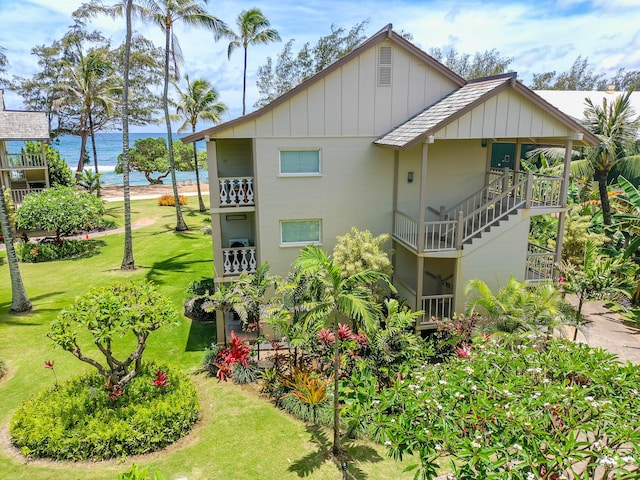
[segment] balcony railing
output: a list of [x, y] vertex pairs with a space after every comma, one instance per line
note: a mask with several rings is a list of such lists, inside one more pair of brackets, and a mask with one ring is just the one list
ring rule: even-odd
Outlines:
[[239, 275], [242, 273], [255, 273], [257, 265], [256, 252], [256, 247], [242, 247], [240, 248], [229, 248], [223, 249], [223, 263], [224, 275]]
[[553, 279], [555, 275], [555, 251], [529, 242], [527, 253], [525, 279], [532, 282], [536, 282]]
[[9, 169], [18, 168], [22, 169], [27, 168], [42, 168], [46, 167], [46, 163], [44, 155], [41, 153], [29, 153], [24, 152], [20, 153], [11, 153], [6, 156], [0, 156], [0, 167], [4, 169]]
[[394, 216], [393, 236], [416, 250], [420, 247], [423, 252], [458, 250], [466, 243], [506, 217], [519, 208], [554, 207], [562, 207], [561, 191], [563, 179], [555, 177], [541, 176], [528, 172], [515, 172], [505, 169], [500, 177], [496, 171], [491, 171], [488, 176], [489, 184], [471, 195], [450, 209], [431, 210], [439, 213], [440, 219], [436, 221], [421, 221], [397, 210]]
[[454, 305], [454, 294], [439, 294], [437, 295], [432, 295], [422, 296], [422, 309], [424, 312], [423, 318], [419, 320], [419, 327], [426, 328], [432, 327], [435, 325], [435, 321], [444, 319], [445, 318], [451, 318], [454, 313], [453, 309]]
[[251, 206], [255, 206], [254, 195], [254, 190], [253, 177], [227, 177], [223, 178], [219, 178], [220, 202], [220, 207], [230, 207]]
[[32, 188], [28, 189], [11, 189], [10, 192], [12, 200], [15, 205], [20, 205], [23, 201], [24, 197], [28, 194], [33, 193], [37, 193], [41, 192], [45, 190], [44, 188]]

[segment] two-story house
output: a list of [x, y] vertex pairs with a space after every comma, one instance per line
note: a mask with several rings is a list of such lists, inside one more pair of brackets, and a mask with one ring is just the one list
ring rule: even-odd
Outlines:
[[50, 139], [46, 114], [42, 112], [5, 110], [3, 92], [0, 88], [0, 184], [11, 191], [12, 200], [16, 204], [20, 204], [25, 195], [32, 192], [37, 192], [49, 187], [48, 167], [46, 157], [46, 146], [43, 142], [41, 152], [35, 153], [26, 153], [23, 148], [19, 151], [9, 151], [8, 141], [44, 141]]
[[[464, 286], [472, 278], [482, 278], [492, 287], [505, 283], [512, 274], [518, 279], [547, 277], [560, 253], [561, 237], [557, 251], [532, 249], [527, 242], [531, 215], [558, 213], [562, 232], [569, 169], [558, 179], [519, 172], [520, 149], [523, 144], [540, 143], [564, 146], [568, 163], [573, 145], [596, 145], [599, 139], [518, 82], [514, 73], [467, 82], [387, 26], [349, 54], [264, 107], [252, 113], [183, 138], [184, 143], [205, 139], [208, 151], [215, 280], [227, 283], [242, 272], [252, 272], [263, 261], [269, 261], [273, 273], [286, 274], [302, 245], [316, 244], [331, 252], [337, 237], [355, 227], [377, 234], [391, 232], [394, 252], [394, 284], [415, 310], [426, 312], [417, 329], [428, 328], [432, 317], [448, 316], [465, 308]], [[511, 143], [516, 145], [516, 168], [502, 171], [490, 168], [493, 143]], [[218, 339], [224, 334], [219, 316]]]

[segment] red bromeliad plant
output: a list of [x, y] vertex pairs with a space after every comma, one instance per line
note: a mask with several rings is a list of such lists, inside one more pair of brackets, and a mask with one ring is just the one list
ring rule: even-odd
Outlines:
[[216, 361], [214, 365], [219, 368], [216, 374], [219, 380], [226, 380], [232, 376], [232, 368], [234, 364], [239, 363], [245, 366], [248, 366], [248, 358], [251, 353], [251, 346], [240, 338], [235, 335], [234, 330], [231, 333], [231, 340], [226, 347], [219, 352], [216, 356]]
[[160, 389], [164, 389], [170, 385], [170, 380], [169, 382], [168, 376], [165, 372], [161, 370], [157, 370], [155, 379], [152, 380], [153, 385]]

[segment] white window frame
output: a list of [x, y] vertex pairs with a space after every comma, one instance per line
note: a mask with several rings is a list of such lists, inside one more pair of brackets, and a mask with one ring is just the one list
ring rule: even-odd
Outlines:
[[[297, 247], [311, 245], [322, 245], [322, 223], [321, 219], [302, 219], [284, 220], [280, 220], [280, 247]], [[284, 242], [283, 228], [284, 224], [289, 223], [298, 223], [301, 222], [318, 222], [318, 240], [310, 240], [290, 242]]]
[[[285, 177], [316, 177], [322, 175], [322, 150], [319, 148], [282, 148], [278, 150], [278, 176]], [[318, 172], [282, 172], [282, 152], [307, 152], [309, 151], [318, 152]]]

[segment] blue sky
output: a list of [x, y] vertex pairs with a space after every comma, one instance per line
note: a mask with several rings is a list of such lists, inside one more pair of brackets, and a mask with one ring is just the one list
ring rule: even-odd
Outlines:
[[[237, 14], [243, 9], [259, 7], [280, 33], [283, 43], [250, 47], [249, 52], [247, 107], [250, 111], [259, 94], [255, 85], [257, 68], [270, 56], [275, 58], [285, 42], [293, 37], [298, 48], [308, 41], [312, 43], [320, 37], [329, 33], [332, 23], [347, 28], [368, 18], [367, 35], [371, 35], [391, 22], [395, 30], [413, 33], [415, 44], [426, 51], [433, 47], [471, 53], [494, 48], [506, 56], [514, 57], [511, 67], [527, 85], [533, 72], [568, 70], [578, 55], [587, 57], [596, 70], [612, 75], [620, 68], [640, 71], [640, 0], [500, 0], [431, 1], [427, 0], [256, 0], [211, 0], [207, 7], [209, 11], [229, 24], [234, 24]], [[0, 46], [4, 47], [10, 64], [9, 75], [29, 76], [37, 71], [36, 59], [29, 52], [36, 45], [47, 45], [64, 34], [71, 23], [71, 13], [83, 2], [79, 0], [0, 0]], [[175, 31], [179, 39], [185, 61], [182, 71], [189, 73], [192, 78], [203, 76], [211, 81], [230, 110], [226, 120], [240, 115], [242, 98], [242, 53], [238, 50], [228, 62], [225, 41], [215, 43], [211, 34], [177, 24]], [[114, 44], [121, 43], [124, 34], [123, 21], [100, 18], [93, 21], [91, 26], [112, 38]], [[135, 23], [134, 28], [159, 45], [163, 45], [163, 36], [158, 28]], [[7, 108], [20, 108], [20, 98], [5, 91]], [[158, 127], [142, 128], [150, 132]]]

